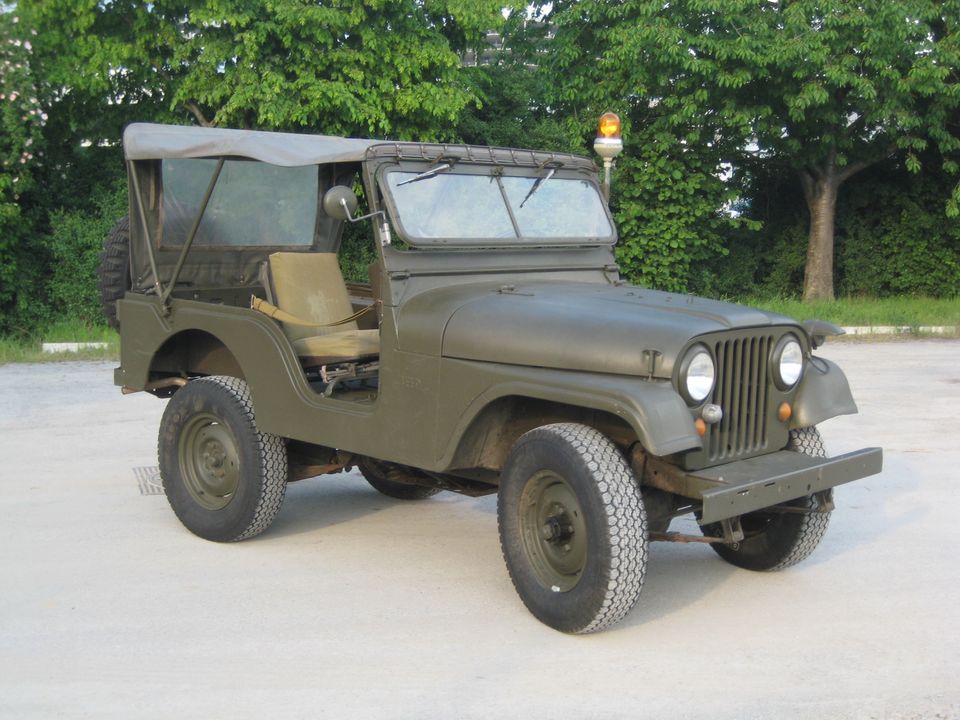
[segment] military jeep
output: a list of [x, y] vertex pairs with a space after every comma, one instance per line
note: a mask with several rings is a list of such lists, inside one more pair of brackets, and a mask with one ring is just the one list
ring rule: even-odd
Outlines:
[[[288, 482], [357, 468], [375, 489], [396, 499], [419, 500], [445, 490], [476, 496], [497, 492], [499, 534], [507, 569], [522, 601], [544, 623], [563, 632], [582, 633], [603, 629], [624, 617], [639, 600], [651, 540], [706, 542], [727, 562], [757, 571], [785, 568], [809, 556], [824, 535], [832, 508], [832, 487], [881, 471], [881, 449], [870, 448], [827, 459], [816, 425], [833, 416], [857, 412], [845, 376], [835, 364], [812, 353], [837, 328], [819, 321], [806, 323], [731, 304], [630, 286], [621, 280], [613, 253], [617, 235], [593, 161], [573, 155], [504, 148], [396, 142], [134, 123], [123, 133], [131, 212], [106, 240], [100, 275], [105, 309], [120, 328], [121, 362], [114, 379], [125, 393], [143, 391], [169, 399], [160, 424], [158, 455], [164, 490], [174, 513], [191, 532], [212, 541], [238, 541], [265, 531], [278, 515]], [[338, 258], [346, 226], [355, 222], [376, 252], [365, 282], [346, 282]], [[694, 516], [703, 534], [670, 532], [673, 518]]]

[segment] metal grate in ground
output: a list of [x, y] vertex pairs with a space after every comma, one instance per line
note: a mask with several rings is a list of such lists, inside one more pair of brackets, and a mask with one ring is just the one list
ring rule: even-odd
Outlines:
[[164, 495], [159, 468], [158, 466], [147, 466], [145, 467], [134, 467], [133, 471], [139, 487], [141, 495]]

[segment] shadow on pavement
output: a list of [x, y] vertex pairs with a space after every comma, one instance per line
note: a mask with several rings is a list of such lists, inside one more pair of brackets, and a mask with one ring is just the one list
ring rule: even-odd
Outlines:
[[336, 475], [302, 480], [289, 485], [282, 509], [270, 529], [264, 533], [264, 537], [283, 537], [320, 530], [375, 514], [405, 501], [395, 500], [382, 495], [372, 488], [359, 476]]

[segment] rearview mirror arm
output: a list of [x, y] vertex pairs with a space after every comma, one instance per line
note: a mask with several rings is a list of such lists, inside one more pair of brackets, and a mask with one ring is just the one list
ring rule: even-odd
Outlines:
[[380, 210], [355, 218], [351, 217], [349, 208], [345, 199], [341, 198], [338, 203], [343, 209], [346, 216], [346, 220], [351, 223], [355, 223], [378, 216], [381, 218], [380, 232], [382, 237], [380, 242], [384, 246], [391, 245], [392, 239], [387, 217], [384, 211]]

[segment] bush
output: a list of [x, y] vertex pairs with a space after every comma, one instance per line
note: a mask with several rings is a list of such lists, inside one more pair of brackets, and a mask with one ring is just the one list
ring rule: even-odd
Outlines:
[[884, 297], [900, 294], [923, 295], [934, 297], [956, 297], [960, 291], [960, 225], [944, 215], [944, 189], [930, 177], [918, 177], [904, 187], [875, 183], [851, 189], [846, 206], [839, 216], [837, 261], [839, 281], [838, 286], [842, 294]]
[[718, 178], [715, 168], [704, 163], [701, 157], [685, 152], [675, 139], [661, 135], [630, 149], [619, 162], [613, 178], [613, 211], [620, 237], [616, 252], [622, 272], [632, 283], [663, 290], [682, 292], [706, 282], [698, 276], [709, 271], [712, 261], [728, 252], [723, 243], [723, 235], [740, 226], [742, 221], [718, 210], [729, 200], [730, 189]]
[[[945, 209], [954, 182], [952, 177], [936, 172], [933, 160], [925, 165], [927, 174], [911, 174], [891, 163], [880, 165], [851, 179], [841, 188], [835, 224], [835, 282], [838, 295], [885, 298], [897, 295], [920, 295], [932, 297], [957, 297], [960, 292], [960, 224], [946, 216]], [[756, 233], [741, 231], [727, 234], [725, 242], [728, 256], [711, 260], [707, 274], [710, 282], [697, 291], [730, 296], [799, 297], [802, 287], [808, 237], [809, 219], [798, 181], [788, 176], [757, 177], [746, 215], [763, 223], [763, 229]]]
[[88, 211], [79, 210], [57, 211], [50, 215], [51, 232], [48, 244], [54, 260], [49, 285], [49, 295], [52, 314], [58, 319], [73, 320], [88, 324], [105, 324], [101, 308], [95, 274], [104, 239], [117, 220], [127, 212], [127, 198], [125, 179], [93, 193]]

